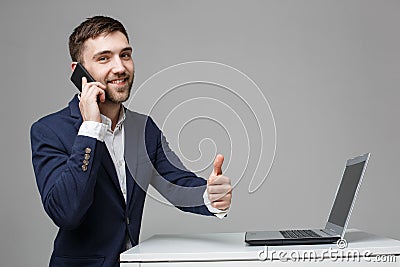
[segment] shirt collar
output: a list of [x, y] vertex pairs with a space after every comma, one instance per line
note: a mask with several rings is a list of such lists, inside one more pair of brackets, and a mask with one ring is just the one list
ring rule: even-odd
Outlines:
[[[119, 117], [118, 121], [116, 125], [116, 129], [117, 129], [121, 130], [126, 117], [125, 112], [125, 107], [122, 105], [121, 105]], [[112, 123], [111, 119], [106, 116], [102, 114], [100, 114], [102, 122], [102, 123], [107, 125], [107, 130], [112, 132], [111, 128], [112, 124]], [[80, 92], [78, 95], [78, 99], [80, 100], [81, 94]]]
[[[121, 130], [126, 117], [125, 113], [125, 109], [123, 105], [121, 105], [118, 122], [117, 123], [115, 129]], [[111, 119], [106, 116], [102, 114], [100, 114], [102, 122], [102, 123], [107, 125], [107, 131], [111, 131], [112, 133], [111, 125], [112, 127], [112, 123]]]

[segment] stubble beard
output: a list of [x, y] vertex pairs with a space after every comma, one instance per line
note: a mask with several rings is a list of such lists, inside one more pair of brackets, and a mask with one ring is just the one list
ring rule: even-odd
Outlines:
[[120, 104], [124, 102], [129, 98], [133, 83], [133, 78], [131, 79], [129, 79], [127, 84], [125, 86], [119, 87], [115, 89], [114, 88], [112, 89], [107, 86], [106, 90], [105, 91], [105, 95], [106, 101], [108, 101], [115, 104]]

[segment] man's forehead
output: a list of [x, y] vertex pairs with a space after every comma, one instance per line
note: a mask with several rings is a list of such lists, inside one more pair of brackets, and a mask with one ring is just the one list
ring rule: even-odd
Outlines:
[[130, 46], [128, 41], [126, 37], [123, 33], [118, 31], [109, 33], [108, 34], [104, 33], [94, 38], [87, 39], [84, 43], [84, 49], [83, 53], [95, 54], [102, 51], [109, 51], [117, 53], [126, 48]]

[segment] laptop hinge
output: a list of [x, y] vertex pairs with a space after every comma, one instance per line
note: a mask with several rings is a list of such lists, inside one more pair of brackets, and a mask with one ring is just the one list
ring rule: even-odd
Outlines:
[[339, 236], [339, 234], [334, 231], [330, 229], [321, 229], [321, 231], [331, 236]]

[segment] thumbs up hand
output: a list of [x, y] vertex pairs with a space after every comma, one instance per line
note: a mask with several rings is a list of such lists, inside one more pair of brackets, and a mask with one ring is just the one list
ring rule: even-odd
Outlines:
[[208, 179], [207, 184], [207, 189], [208, 197], [211, 203], [211, 206], [220, 210], [225, 210], [229, 208], [231, 203], [232, 193], [231, 181], [229, 177], [223, 176], [222, 171], [222, 166], [224, 159], [223, 155], [220, 154], [215, 157], [214, 163], [214, 168], [211, 174]]

